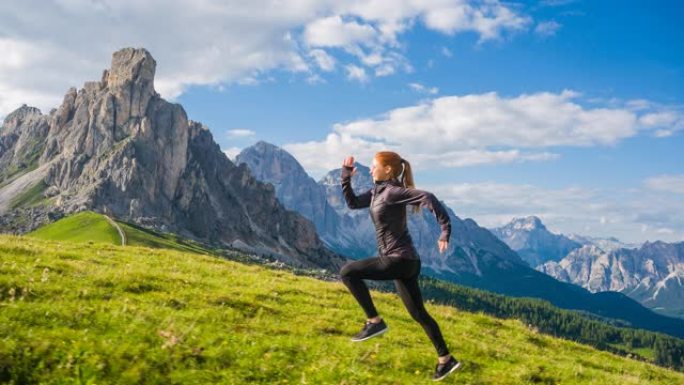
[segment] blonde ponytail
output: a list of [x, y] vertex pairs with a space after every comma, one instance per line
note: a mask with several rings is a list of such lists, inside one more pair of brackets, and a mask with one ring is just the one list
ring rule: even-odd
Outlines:
[[[403, 166], [402, 184], [406, 188], [415, 188], [415, 184], [410, 163], [402, 157], [400, 161]], [[420, 206], [413, 206], [411, 212], [416, 213], [420, 212]]]

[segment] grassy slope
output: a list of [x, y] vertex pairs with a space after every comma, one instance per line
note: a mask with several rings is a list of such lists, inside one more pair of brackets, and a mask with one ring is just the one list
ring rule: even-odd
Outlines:
[[160, 233], [146, 229], [135, 224], [118, 221], [117, 222], [126, 235], [127, 245], [136, 246], [142, 246], [156, 248], [164, 248], [190, 252], [207, 253], [211, 251], [198, 244], [182, 238], [176, 234], [168, 233]]
[[[211, 383], [404, 384], [427, 383], [435, 361], [433, 348], [420, 326], [410, 318], [395, 294], [373, 293], [379, 308], [391, 328], [384, 337], [352, 344], [348, 338], [359, 329], [364, 315], [342, 284], [321, 281], [254, 265], [247, 265], [203, 255], [167, 250], [97, 244], [46, 241], [34, 238], [0, 235], [0, 383], [14, 378], [16, 383], [113, 383], [206, 384]], [[675, 384], [684, 383], [684, 375], [649, 364], [623, 358], [579, 344], [534, 333], [515, 320], [503, 320], [428, 303], [428, 309], [438, 322], [455, 354], [464, 361], [464, 368], [448, 381], [469, 384]]]
[[121, 244], [120, 236], [117, 231], [107, 220], [103, 215], [92, 212], [81, 212], [59, 220], [50, 224], [43, 226], [28, 234], [30, 236], [48, 240], [58, 240], [82, 242], [90, 241], [94, 242], [114, 244]]
[[[121, 241], [117, 231], [102, 214], [88, 211], [74, 214], [42, 227], [27, 235], [47, 240], [108, 243], [114, 245], [120, 245]], [[117, 223], [125, 233], [127, 245], [166, 248], [183, 251], [198, 252], [209, 252], [197, 244], [184, 240], [173, 234], [164, 234], [152, 231], [133, 224], [117, 221]]]

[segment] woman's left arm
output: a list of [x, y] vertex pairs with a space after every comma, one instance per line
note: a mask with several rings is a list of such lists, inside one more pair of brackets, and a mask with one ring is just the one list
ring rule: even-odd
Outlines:
[[440, 242], [449, 242], [451, 231], [451, 225], [449, 216], [445, 208], [433, 194], [427, 191], [411, 188], [406, 188], [400, 187], [393, 190], [391, 194], [388, 193], [387, 204], [403, 204], [418, 205], [421, 207], [428, 208], [435, 216], [441, 228], [441, 233], [439, 239]]

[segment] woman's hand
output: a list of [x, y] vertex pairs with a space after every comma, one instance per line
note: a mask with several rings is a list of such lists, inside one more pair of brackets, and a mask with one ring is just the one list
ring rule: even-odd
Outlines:
[[356, 172], [357, 170], [355, 166], [354, 168], [354, 158], [353, 156], [349, 156], [343, 160], [343, 168], [344, 166], [349, 167], [353, 167], [351, 174], [352, 177]]
[[442, 240], [438, 240], [438, 248], [440, 253], [444, 253], [447, 250], [448, 246], [448, 241]]

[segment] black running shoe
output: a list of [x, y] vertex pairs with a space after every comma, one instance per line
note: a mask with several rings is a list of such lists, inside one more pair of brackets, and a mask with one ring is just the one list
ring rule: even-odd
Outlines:
[[461, 367], [461, 363], [452, 356], [447, 362], [443, 364], [437, 364], [433, 377], [433, 381], [439, 381], [446, 377], [449, 374], [453, 372]]
[[378, 323], [373, 323], [367, 320], [362, 330], [351, 339], [352, 341], [357, 342], [363, 341], [382, 334], [388, 330], [388, 328], [383, 319]]

